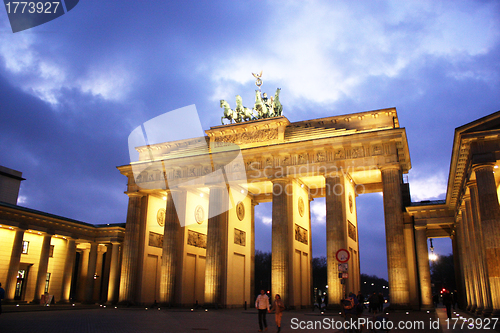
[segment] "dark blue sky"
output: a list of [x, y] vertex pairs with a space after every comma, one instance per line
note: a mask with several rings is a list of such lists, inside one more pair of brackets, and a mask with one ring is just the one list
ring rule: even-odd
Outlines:
[[[5, 10], [0, 10], [0, 164], [23, 172], [25, 178], [20, 193], [20, 205], [92, 223], [125, 222], [127, 207], [126, 180], [114, 167], [129, 163], [127, 139], [132, 130], [144, 122], [165, 112], [192, 104], [196, 105], [204, 130], [220, 123], [219, 99], [225, 99], [234, 105], [234, 96], [240, 93], [246, 106], [253, 105], [255, 85], [251, 73], [263, 70], [263, 90], [271, 93], [280, 86], [284, 114], [291, 122], [389, 107], [397, 107], [400, 125], [406, 128], [412, 163], [409, 179], [413, 201], [445, 198], [454, 128], [499, 110], [500, 66], [500, 3], [496, 1], [307, 1], [241, 1], [82, 1], [72, 11], [53, 21], [13, 35]], [[362, 272], [387, 277], [382, 195], [372, 194], [358, 197]], [[314, 256], [325, 255], [323, 199], [312, 202]], [[270, 204], [257, 205], [257, 249], [270, 250]], [[449, 240], [435, 242], [436, 252], [445, 254], [452, 251]]]

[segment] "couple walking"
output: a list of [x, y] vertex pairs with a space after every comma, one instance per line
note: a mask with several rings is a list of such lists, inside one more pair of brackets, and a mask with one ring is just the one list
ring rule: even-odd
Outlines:
[[276, 294], [272, 307], [270, 307], [269, 298], [266, 294], [264, 290], [261, 290], [261, 294], [256, 298], [255, 306], [258, 310], [259, 326], [259, 331], [260, 333], [263, 329], [267, 330], [266, 312], [270, 312], [275, 311], [275, 319], [278, 329], [279, 333], [281, 329], [281, 323], [282, 311], [286, 308], [279, 294]]

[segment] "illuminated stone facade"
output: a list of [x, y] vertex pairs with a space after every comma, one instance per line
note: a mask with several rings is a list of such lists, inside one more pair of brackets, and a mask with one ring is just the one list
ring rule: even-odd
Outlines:
[[[393, 306], [405, 308], [418, 301], [413, 228], [406, 227], [402, 195], [402, 175], [411, 168], [405, 130], [399, 126], [396, 110], [393, 108], [291, 123], [284, 116], [213, 127], [206, 131], [205, 141], [209, 144], [215, 162], [218, 149], [236, 149], [243, 159], [241, 163], [204, 163], [200, 153], [189, 151], [189, 147], [204, 140], [192, 139], [138, 147], [139, 161], [118, 168], [128, 179], [129, 208], [121, 271], [135, 274], [122, 274], [120, 301], [142, 304], [156, 301], [189, 307], [196, 303], [232, 307], [241, 307], [254, 301], [253, 281], [255, 236], [254, 219], [254, 205], [272, 200], [272, 271], [271, 294], [279, 293], [287, 305], [296, 309], [312, 305], [312, 255], [310, 202], [316, 198], [326, 196], [326, 221], [329, 304], [338, 307], [343, 293], [360, 290], [359, 256], [356, 197], [365, 193], [384, 192], [386, 217], [387, 242], [392, 245], [388, 251], [390, 286], [394, 291]], [[342, 248], [350, 252], [348, 276], [342, 285], [335, 253]], [[223, 170], [225, 181], [215, 184], [203, 181], [202, 177]], [[163, 235], [163, 248], [148, 243], [151, 233]], [[165, 216], [165, 222], [158, 223], [157, 216]], [[134, 168], [142, 166], [141, 172], [134, 175]], [[209, 217], [205, 220], [196, 220], [204, 214]], [[244, 181], [234, 175], [245, 175]]]

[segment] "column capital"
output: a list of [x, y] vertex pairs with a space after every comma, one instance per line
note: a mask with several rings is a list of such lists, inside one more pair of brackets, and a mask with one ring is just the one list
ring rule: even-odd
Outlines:
[[475, 179], [473, 180], [468, 180], [466, 184], [467, 187], [477, 187], [477, 183]]
[[125, 191], [124, 193], [128, 195], [130, 197], [128, 198], [137, 197], [141, 197], [146, 196], [146, 194], [138, 191], [138, 190], [134, 191]]
[[331, 171], [323, 175], [325, 179], [330, 178], [336, 177], [340, 177], [344, 176], [344, 173], [341, 168], [340, 170], [335, 171]]
[[474, 172], [479, 171], [493, 171], [495, 164], [494, 162], [486, 162], [484, 163], [473, 164], [472, 166], [472, 169]]
[[390, 170], [401, 170], [401, 168], [400, 164], [396, 163], [392, 163], [394, 164], [387, 164], [379, 167], [379, 168], [381, 171]]
[[273, 184], [278, 183], [290, 183], [292, 180], [292, 178], [285, 177], [281, 177], [279, 178], [275, 178], [269, 179]]
[[419, 225], [415, 224], [414, 227], [415, 230], [427, 230], [427, 226], [425, 225]]

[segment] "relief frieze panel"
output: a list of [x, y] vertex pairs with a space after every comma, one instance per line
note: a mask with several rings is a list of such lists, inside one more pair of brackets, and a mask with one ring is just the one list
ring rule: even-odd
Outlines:
[[187, 244], [193, 246], [201, 248], [206, 249], [207, 243], [207, 235], [206, 235], [192, 230], [188, 230], [188, 235]]
[[306, 229], [302, 227], [297, 224], [295, 224], [295, 240], [307, 245], [308, 243], [308, 233]]
[[232, 143], [237, 145], [268, 141], [277, 140], [278, 138], [278, 129], [266, 129], [252, 132], [245, 132], [226, 135], [222, 136], [218, 136], [214, 137], [215, 146], [223, 146], [224, 143]]

